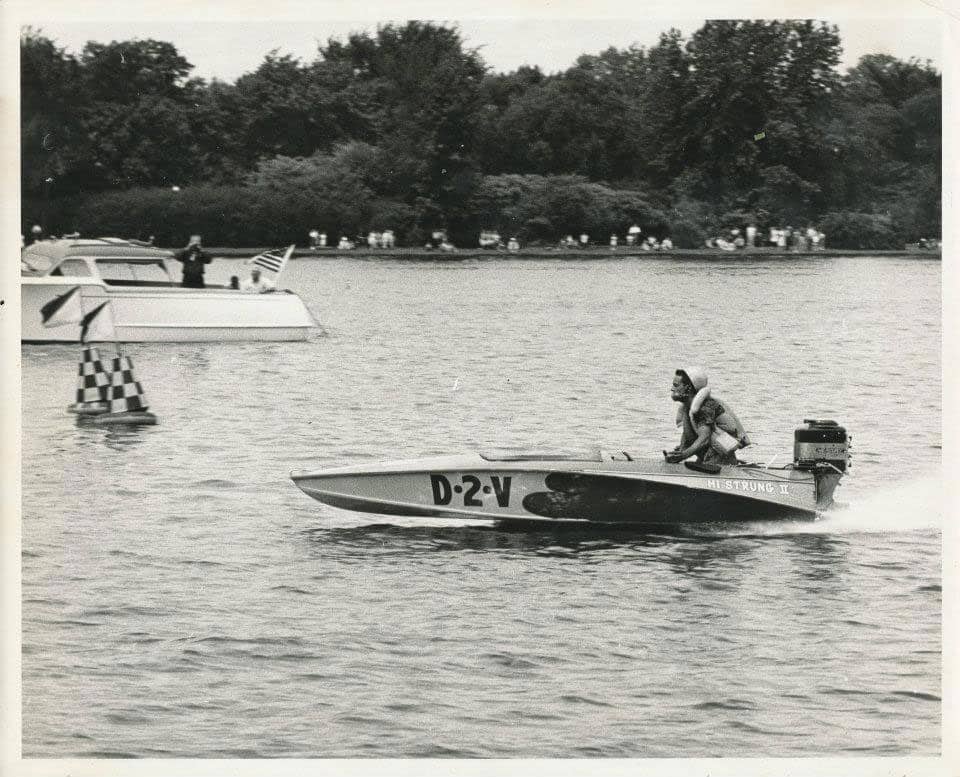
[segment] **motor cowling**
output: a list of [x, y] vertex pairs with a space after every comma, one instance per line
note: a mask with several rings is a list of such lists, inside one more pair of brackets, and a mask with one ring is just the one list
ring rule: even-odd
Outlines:
[[849, 440], [846, 429], [832, 420], [804, 419], [805, 426], [796, 429], [794, 433], [794, 463], [797, 469], [814, 469], [819, 466], [830, 465], [841, 472], [846, 472], [849, 465]]

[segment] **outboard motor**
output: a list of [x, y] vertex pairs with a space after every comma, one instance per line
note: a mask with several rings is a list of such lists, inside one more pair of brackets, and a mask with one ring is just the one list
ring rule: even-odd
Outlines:
[[797, 469], [814, 470], [823, 465], [829, 465], [841, 473], [845, 473], [849, 465], [849, 439], [845, 429], [832, 420], [824, 420], [804, 419], [805, 427], [796, 428], [794, 435], [794, 464]]

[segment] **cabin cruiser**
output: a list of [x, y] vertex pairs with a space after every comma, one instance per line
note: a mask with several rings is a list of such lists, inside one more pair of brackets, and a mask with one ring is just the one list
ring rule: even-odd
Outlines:
[[298, 488], [318, 501], [342, 509], [387, 515], [499, 520], [563, 520], [651, 525], [792, 518], [814, 518], [833, 504], [833, 493], [850, 464], [846, 430], [833, 421], [809, 419], [794, 434], [794, 460], [782, 466], [751, 464], [711, 466], [694, 462], [668, 463], [662, 458], [637, 458], [626, 452], [601, 451], [591, 455], [536, 453], [481, 453], [342, 467], [290, 473]]
[[105, 302], [110, 302], [114, 339], [119, 342], [272, 341], [306, 340], [316, 323], [298, 295], [288, 291], [265, 294], [246, 294], [230, 287], [209, 285], [200, 289], [181, 287], [173, 252], [135, 241], [101, 237], [97, 239], [52, 239], [37, 242], [21, 250], [22, 342], [80, 342], [80, 323], [51, 327], [43, 326], [42, 308], [73, 289], [79, 288], [83, 313], [89, 313]]

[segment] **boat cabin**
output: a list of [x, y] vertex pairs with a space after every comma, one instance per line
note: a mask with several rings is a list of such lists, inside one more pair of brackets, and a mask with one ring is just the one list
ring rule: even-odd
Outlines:
[[[180, 287], [179, 272], [171, 251], [135, 241], [112, 238], [90, 239], [54, 239], [38, 242], [24, 248], [21, 255], [21, 275], [36, 277], [68, 277], [106, 285], [112, 287]], [[229, 288], [208, 284], [206, 288]]]

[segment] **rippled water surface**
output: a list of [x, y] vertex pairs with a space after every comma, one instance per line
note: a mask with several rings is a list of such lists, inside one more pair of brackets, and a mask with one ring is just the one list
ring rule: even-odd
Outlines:
[[[25, 756], [245, 757], [459, 757], [932, 755], [941, 752], [940, 263], [923, 259], [374, 261], [346, 258], [292, 263], [284, 284], [301, 293], [323, 326], [309, 342], [286, 344], [141, 344], [128, 347], [159, 426], [112, 431], [79, 427], [65, 410], [75, 391], [77, 346], [23, 346], [23, 747]], [[597, 529], [507, 527], [357, 515], [313, 503], [287, 479], [291, 469], [486, 448], [586, 449], [601, 444], [647, 453], [676, 444], [669, 384], [675, 367], [700, 362], [754, 435], [756, 461], [790, 453], [793, 428], [807, 417], [835, 417], [854, 435], [854, 467], [837, 494], [846, 506], [821, 522], [689, 528], [668, 535]], [[238, 271], [238, 264], [219, 260], [210, 272], [217, 282]]]

